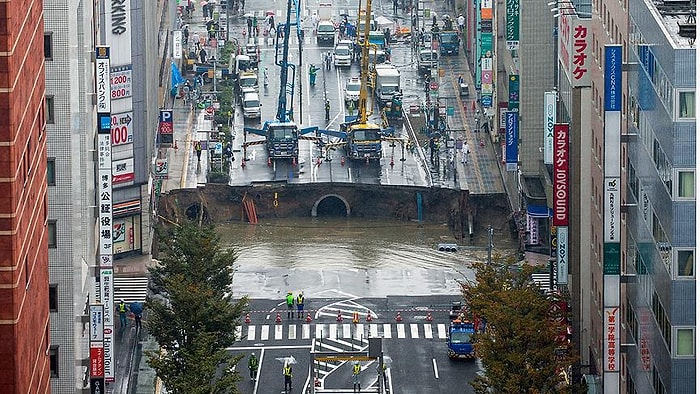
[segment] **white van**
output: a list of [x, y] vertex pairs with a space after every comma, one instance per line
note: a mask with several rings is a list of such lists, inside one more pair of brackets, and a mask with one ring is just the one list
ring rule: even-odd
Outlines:
[[334, 52], [334, 62], [335, 66], [349, 66], [351, 65], [353, 46], [353, 42], [348, 40], [341, 40], [336, 46]]
[[250, 118], [252, 119], [261, 117], [261, 105], [258, 93], [251, 92], [245, 94], [242, 101], [243, 113], [244, 118]]

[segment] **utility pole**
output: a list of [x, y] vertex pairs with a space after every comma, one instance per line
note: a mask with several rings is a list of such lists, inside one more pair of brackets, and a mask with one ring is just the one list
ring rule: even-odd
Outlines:
[[487, 261], [490, 266], [492, 259], [493, 237], [493, 229], [491, 225], [489, 225], [487, 229], [488, 239], [488, 254]]

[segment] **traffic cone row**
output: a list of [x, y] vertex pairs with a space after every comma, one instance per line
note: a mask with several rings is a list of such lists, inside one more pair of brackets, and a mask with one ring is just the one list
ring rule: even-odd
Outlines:
[[401, 316], [401, 312], [399, 312], [401, 311], [397, 312], [396, 319], [395, 317], [396, 322], [401, 322], [403, 320]]
[[427, 315], [426, 319], [428, 322], [432, 322], [433, 320], [433, 318], [431, 312], [429, 311]]
[[340, 310], [339, 309], [336, 320], [338, 322], [342, 322], [343, 320], [343, 318]]
[[281, 323], [282, 321], [281, 315], [280, 312], [277, 312], [277, 314], [275, 320], [276, 323]]
[[245, 318], [245, 324], [250, 324], [251, 322], [250, 313], [246, 313]]

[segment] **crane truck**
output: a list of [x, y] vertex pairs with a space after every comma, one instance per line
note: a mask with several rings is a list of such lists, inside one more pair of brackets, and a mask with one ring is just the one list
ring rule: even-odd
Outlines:
[[[298, 124], [293, 121], [293, 110], [291, 106], [295, 89], [296, 66], [288, 61], [289, 57], [289, 41], [291, 26], [296, 26], [299, 39], [303, 43], [303, 35], [299, 21], [300, 9], [300, 0], [287, 0], [286, 23], [279, 25], [278, 29], [283, 28], [282, 43], [278, 34], [275, 45], [275, 64], [280, 67], [280, 83], [276, 119], [269, 121], [265, 121], [261, 129], [250, 127], [244, 127], [244, 131], [265, 137], [265, 140], [247, 141], [243, 143], [244, 161], [247, 156], [246, 151], [248, 146], [265, 144], [269, 159], [273, 160], [282, 159], [291, 159], [293, 164], [297, 164], [299, 153], [299, 136], [317, 131], [319, 127], [300, 128]], [[291, 21], [294, 6], [295, 22]], [[292, 73], [291, 79], [289, 76], [290, 69]], [[290, 102], [290, 109], [286, 107]]]
[[[340, 130], [319, 130], [323, 133], [339, 138], [340, 142], [331, 143], [323, 145], [327, 151], [335, 147], [344, 147], [347, 157], [351, 160], [368, 162], [372, 160], [378, 160], [382, 158], [382, 141], [384, 137], [384, 132], [380, 125], [367, 121], [371, 113], [368, 109], [368, 86], [370, 54], [369, 49], [371, 45], [368, 40], [362, 40], [357, 43], [361, 47], [360, 66], [360, 91], [358, 103], [358, 115], [354, 117], [348, 117], [350, 120], [340, 125]], [[365, 38], [369, 36], [372, 18], [371, 8], [372, 0], [367, 0], [366, 10], [362, 10], [362, 1], [360, 1], [358, 15], [364, 16], [364, 24], [358, 19], [358, 26], [363, 27], [364, 31], [360, 32]]]
[[476, 318], [472, 321], [467, 319], [467, 314], [466, 310], [461, 303], [457, 302], [452, 305], [450, 313], [450, 324], [448, 330], [447, 341], [447, 350], [449, 359], [456, 359], [460, 358], [475, 359], [476, 357], [473, 336], [479, 329], [480, 322]]

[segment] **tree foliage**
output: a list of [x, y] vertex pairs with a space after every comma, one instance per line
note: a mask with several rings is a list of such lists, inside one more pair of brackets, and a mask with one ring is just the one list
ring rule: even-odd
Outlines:
[[226, 349], [234, 344], [236, 327], [240, 322], [240, 317], [247, 304], [247, 298], [234, 301], [230, 293], [236, 253], [231, 250], [224, 250], [220, 245], [220, 240], [213, 227], [199, 227], [191, 221], [159, 232], [161, 249], [159, 265], [150, 269], [151, 279], [158, 294], [147, 299], [146, 306], [149, 310], [147, 327], [160, 345], [161, 351], [148, 354], [149, 363], [167, 388], [174, 394], [195, 394], [236, 392], [235, 382], [242, 378], [233, 368], [240, 359], [231, 355]]
[[562, 346], [554, 340], [561, 332], [562, 326], [554, 322], [560, 317], [552, 313], [552, 301], [538, 291], [537, 286], [531, 282], [530, 276], [536, 267], [525, 266], [519, 269], [506, 264], [496, 263], [491, 264], [475, 263], [473, 267], [475, 274], [475, 282], [462, 282], [462, 291], [471, 313], [487, 321], [488, 328], [485, 332], [475, 335], [475, 350], [483, 365], [484, 374], [479, 376], [471, 383], [477, 393], [555, 393], [564, 391], [563, 377], [560, 372], [567, 369], [576, 360], [570, 354], [556, 356], [556, 350]]

